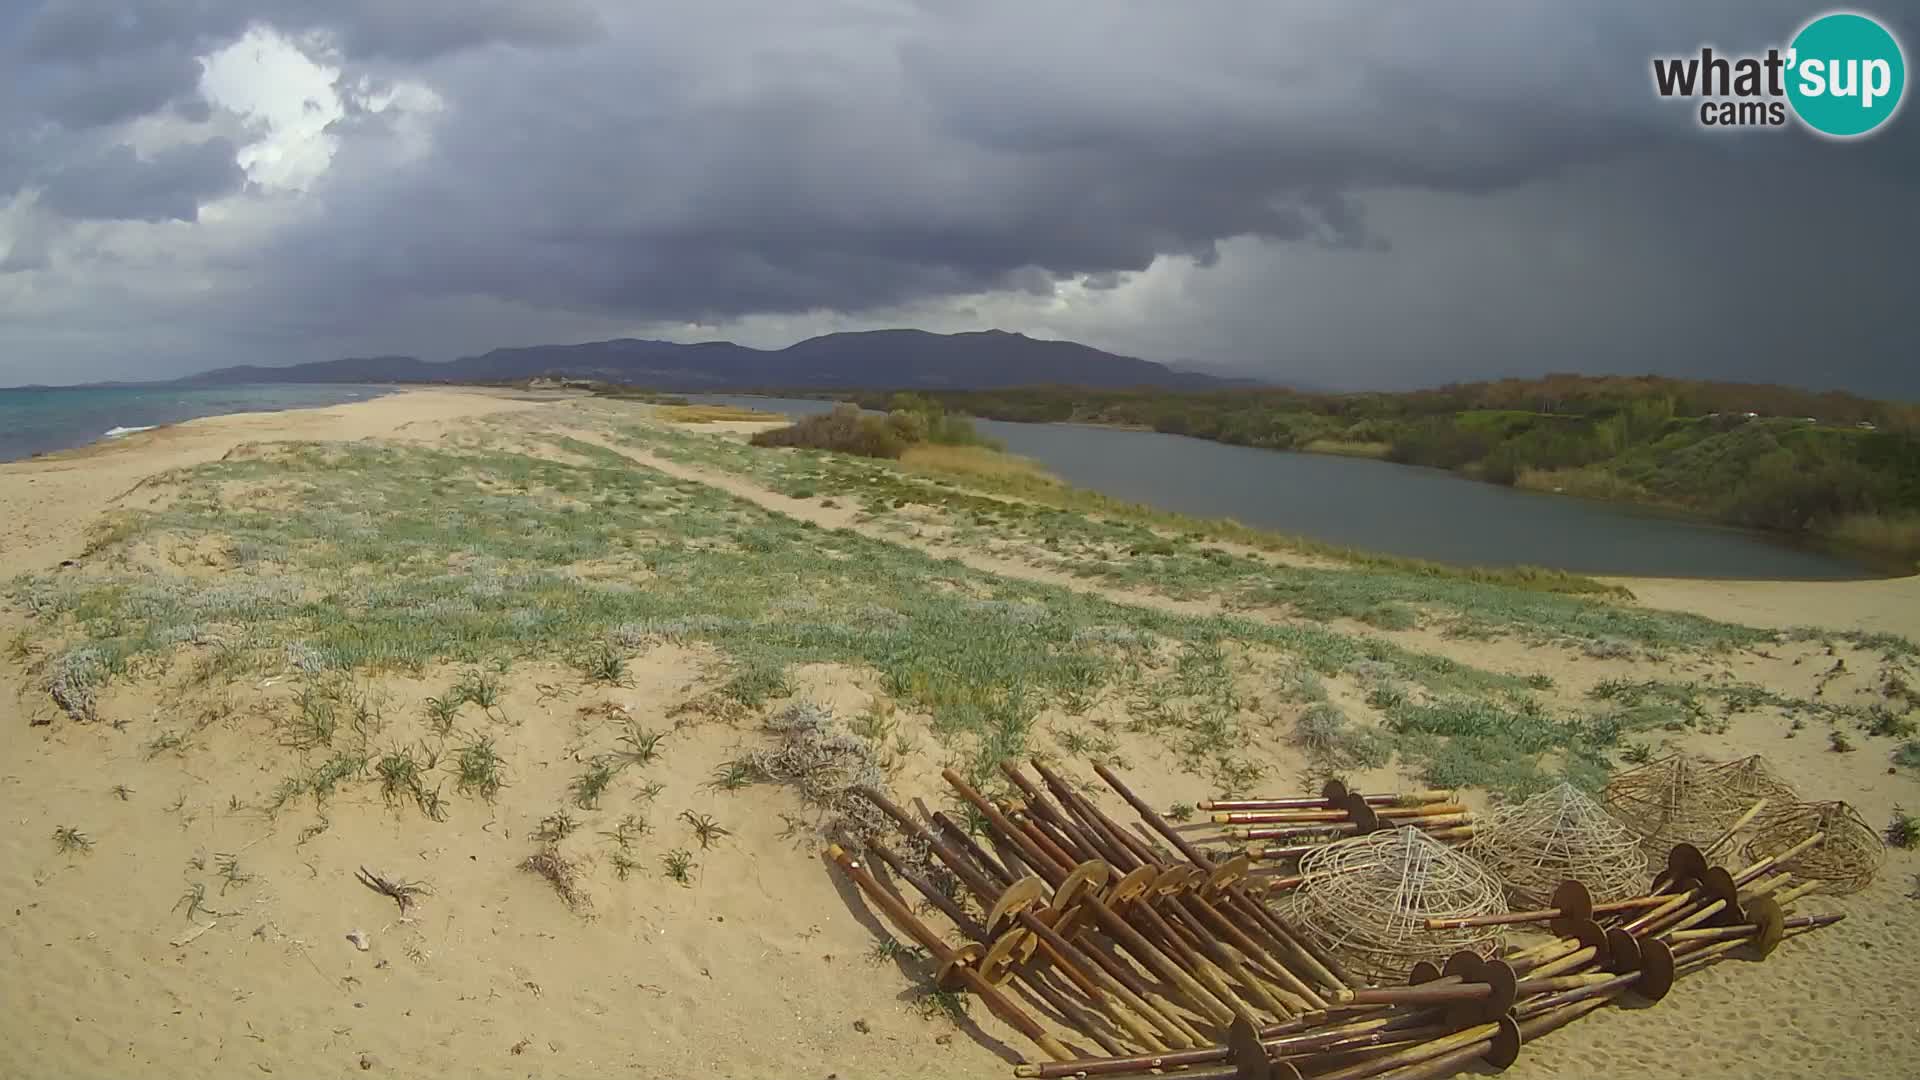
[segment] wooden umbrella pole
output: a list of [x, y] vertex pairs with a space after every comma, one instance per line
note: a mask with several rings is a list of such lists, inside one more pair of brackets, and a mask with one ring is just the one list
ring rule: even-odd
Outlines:
[[[1338, 823], [1350, 820], [1353, 811], [1345, 809], [1320, 810], [1237, 811], [1212, 813], [1211, 819], [1215, 825], [1238, 825]], [[1409, 824], [1418, 819], [1466, 814], [1471, 813], [1467, 806], [1453, 803], [1438, 803], [1412, 807], [1387, 807], [1374, 810], [1375, 815], [1386, 821]]]
[[[1113, 910], [1124, 919], [1130, 915], [1141, 924], [1134, 928], [1142, 933], [1142, 937], [1173, 957], [1207, 992], [1213, 1001], [1225, 1006], [1235, 1015], [1248, 1015], [1245, 1003], [1231, 991], [1227, 980], [1230, 968], [1210, 939], [1197, 939], [1181, 933], [1165, 921], [1157, 911], [1147, 904], [1136, 904]], [[1029, 832], [1028, 837], [1036, 846], [1044, 848], [1039, 839]], [[1277, 1016], [1287, 1016], [1290, 1011], [1276, 1007], [1274, 1011]], [[1064, 851], [1054, 858], [1068, 857]]]
[[867, 842], [868, 849], [898, 877], [907, 882], [923, 895], [926, 900], [941, 911], [966, 936], [983, 944], [990, 943], [989, 931], [945, 894], [935, 888], [878, 839], [872, 839]]
[[1071, 867], [1059, 867], [1048, 854], [1036, 847], [1021, 829], [1008, 819], [967, 782], [951, 769], [944, 769], [942, 776], [958, 794], [986, 819], [990, 828], [1000, 840], [1010, 845], [1031, 868], [1050, 885], [1057, 887], [1064, 879]]
[[1780, 852], [1761, 859], [1733, 876], [1735, 883], [1743, 885], [1764, 873], [1791, 860], [1825, 840], [1824, 832], [1816, 831], [1790, 847]]
[[1084, 795], [1076, 790], [1041, 761], [1034, 759], [1031, 763], [1054, 795], [1076, 815], [1107, 837], [1110, 844], [1118, 844], [1129, 852], [1135, 865], [1160, 865], [1163, 860], [1151, 847], [1102, 812]]
[[[1069, 1062], [1028, 1063], [1015, 1066], [1015, 1076], [1032, 1080], [1063, 1080], [1074, 1077], [1137, 1073], [1232, 1061], [1234, 1050], [1226, 1044], [1217, 1044], [1179, 1051], [1108, 1058], [1084, 1058]], [[1297, 1020], [1257, 1029], [1259, 1038], [1269, 1056], [1284, 1057], [1319, 1050], [1377, 1032], [1393, 1035], [1431, 1025], [1439, 1014], [1423, 1012], [1390, 1017], [1379, 1016], [1303, 1031], [1303, 1023]], [[1195, 1077], [1193, 1073], [1178, 1073], [1183, 1078]]]
[[1108, 936], [1170, 985], [1178, 988], [1189, 1006], [1222, 1027], [1230, 1025], [1237, 1015], [1234, 1009], [1217, 998], [1191, 974], [1168, 956], [1116, 913], [1099, 896], [1087, 895], [1080, 900], [1080, 907], [1088, 912]]
[[[1290, 1002], [1281, 998], [1240, 959], [1220, 943], [1196, 914], [1173, 898], [1166, 905], [1166, 913], [1159, 913], [1151, 903], [1139, 904], [1142, 909], [1154, 913], [1156, 920], [1171, 915], [1171, 923], [1184, 925], [1189, 948], [1197, 947], [1200, 954], [1216, 968], [1233, 979], [1242, 989], [1241, 997], [1244, 1003], [1264, 1010], [1276, 1020], [1285, 1020], [1301, 1013], [1307, 1007], [1304, 999], [1289, 993]], [[1251, 1022], [1262, 1024], [1268, 1022], [1250, 1013], [1242, 1013]]]
[[[1761, 928], [1753, 924], [1742, 924], [1733, 926], [1682, 930], [1669, 933], [1665, 938], [1677, 948], [1697, 942], [1714, 942], [1732, 940], [1742, 940], [1756, 935]], [[1831, 913], [1822, 915], [1800, 916], [1785, 919], [1782, 924], [1782, 931], [1820, 928], [1845, 919], [1844, 913]]]
[[[1642, 932], [1647, 936], [1664, 937], [1676, 931], [1685, 931], [1718, 915], [1728, 907], [1728, 902], [1724, 897], [1698, 907], [1681, 917], [1670, 921], [1666, 920], [1649, 927]], [[1788, 881], [1789, 875], [1782, 874], [1761, 883], [1740, 897], [1743, 903], [1774, 892]], [[1790, 890], [1786, 896], [1796, 899], [1799, 894]]]
[[1008, 820], [1018, 828], [1035, 847], [1061, 868], [1069, 870], [1092, 855], [1078, 855], [1069, 851], [1054, 838], [1031, 813], [1025, 810], [1016, 810], [1007, 814]]
[[991, 904], [1001, 889], [984, 878], [979, 870], [960, 856], [925, 827], [876, 789], [866, 786], [860, 786], [853, 789], [891, 818], [911, 837], [927, 845], [928, 849], [984, 904]]
[[[1237, 998], [1231, 1005], [1201, 980], [1210, 978], [1210, 971], [1190, 973], [1096, 896], [1087, 895], [1079, 905], [1095, 918], [1100, 928], [1149, 969], [1180, 990], [1188, 1006], [1223, 1027], [1231, 1023], [1236, 1014]], [[1058, 889], [1072, 868], [1061, 868], [1022, 830], [949, 768], [942, 773], [959, 794], [981, 812], [996, 836], [1010, 845], [1037, 868], [1048, 885]], [[1171, 948], [1178, 947], [1163, 940]]]
[[[1293, 861], [1323, 849], [1330, 843], [1338, 841], [1358, 830], [1353, 830], [1344, 835], [1329, 835], [1299, 843], [1271, 847], [1252, 842], [1245, 848], [1245, 852], [1253, 861]], [[1428, 832], [1428, 836], [1446, 844], [1455, 839], [1465, 839], [1473, 835], [1470, 827], [1463, 832], [1457, 826]], [[1262, 835], [1263, 830], [1247, 830], [1249, 840], [1270, 839]], [[1302, 839], [1296, 835], [1287, 838], [1297, 840]]]
[[[1195, 805], [1202, 811], [1246, 811], [1300, 809], [1324, 809], [1334, 807], [1334, 802], [1324, 795], [1265, 799], [1229, 800], [1203, 800]], [[1454, 792], [1446, 790], [1426, 790], [1401, 793], [1376, 793], [1362, 794], [1361, 798], [1371, 805], [1392, 806], [1451, 801]]]
[[1205, 897], [1192, 894], [1177, 898], [1230, 943], [1253, 958], [1266, 960], [1269, 968], [1284, 987], [1303, 1000], [1309, 1009], [1322, 1009], [1327, 1003], [1316, 990], [1299, 977], [1286, 963], [1286, 958], [1246, 934], [1239, 925], [1230, 920]]
[[1176, 848], [1190, 861], [1204, 869], [1214, 869], [1214, 861], [1177, 831], [1150, 805], [1138, 796], [1105, 765], [1096, 763], [1093, 769], [1107, 785], [1124, 799], [1146, 823]]
[[1510, 1053], [1516, 1055], [1524, 1037], [1517, 1034], [1518, 1025], [1514, 1025], [1514, 1033], [1507, 1035], [1504, 1044], [1502, 1033], [1480, 1039], [1423, 1061], [1401, 1067], [1380, 1075], [1381, 1080], [1436, 1080], [1443, 1077], [1449, 1077], [1482, 1059], [1490, 1059], [1496, 1068], [1504, 1066], [1504, 1055]]
[[[1021, 910], [1015, 916], [1026, 931], [1037, 934], [1052, 956], [1077, 984], [1082, 981], [1074, 975], [1089, 976], [1096, 969], [1105, 976], [1106, 988], [1147, 1021], [1173, 1046], [1186, 1046], [1202, 1041], [1197, 1033], [1148, 1000], [1152, 991], [1125, 966], [1097, 949], [1088, 954], [1073, 946], [1029, 911]], [[991, 909], [1000, 901], [1003, 890], [984, 878], [967, 860], [876, 790], [864, 787], [856, 789], [901, 825], [908, 834], [922, 841], [956, 876], [982, 906]], [[932, 815], [937, 826], [943, 822], [953, 831], [958, 828], [937, 812]]]
[[[1055, 807], [1052, 800], [1026, 777], [1010, 758], [997, 763], [1000, 771], [1023, 793], [1028, 809], [1042, 820], [1058, 829], [1065, 830], [1071, 825], [1066, 816]], [[1088, 853], [1083, 858], [1096, 857], [1094, 853]]]
[[[1552, 921], [1568, 916], [1569, 911], [1558, 908], [1452, 918], [1429, 918], [1422, 923], [1426, 930], [1445, 930], [1484, 927]], [[1687, 898], [1688, 893], [1665, 893], [1591, 905], [1592, 915], [1617, 914], [1644, 908], [1657, 907], [1670, 901]]]
[[1704, 855], [1711, 857], [1731, 842], [1739, 831], [1751, 823], [1768, 805], [1768, 800], [1763, 798], [1756, 801], [1737, 819], [1732, 823], [1714, 840], [1702, 849]]
[[[1229, 886], [1221, 891], [1221, 902], [1215, 909], [1222, 918], [1230, 921], [1251, 938], [1271, 942], [1267, 952], [1280, 960], [1292, 959], [1294, 964], [1281, 963], [1281, 967], [1298, 967], [1332, 988], [1346, 984], [1339, 976], [1297, 940], [1263, 908], [1235, 887]], [[1109, 786], [1135, 809], [1149, 826], [1168, 839], [1197, 866], [1210, 871], [1216, 868], [1214, 862], [1179, 836], [1172, 827], [1103, 765], [1096, 765], [1096, 771]], [[1036, 767], [1053, 791], [1070, 805], [1077, 805], [1088, 819], [1109, 835], [1125, 836], [1125, 831], [1089, 801], [1077, 795], [1038, 761]]]
[[1346, 1067], [1318, 1074], [1315, 1080], [1358, 1080], [1387, 1073], [1394, 1069], [1421, 1062], [1494, 1037], [1501, 1030], [1498, 1023], [1482, 1024], [1395, 1052], [1362, 1061]]
[[1248, 921], [1262, 925], [1267, 935], [1279, 944], [1303, 970], [1328, 989], [1358, 988], [1366, 983], [1354, 976], [1335, 956], [1308, 937], [1296, 935], [1280, 918], [1255, 899], [1238, 890], [1227, 890], [1223, 907], [1237, 908]]
[[928, 816], [935, 830], [947, 839], [958, 851], [962, 852], [987, 874], [992, 876], [1003, 887], [1017, 881], [1018, 877], [1004, 867], [1000, 862], [987, 852], [959, 825], [940, 811], [934, 811]]
[[955, 953], [905, 906], [889, 893], [849, 854], [837, 844], [827, 848], [827, 855], [898, 927], [909, 935], [941, 965], [942, 970], [956, 978], [981, 1000], [992, 1013], [1038, 1046], [1043, 1053], [1057, 1061], [1071, 1060], [1077, 1056], [1032, 1019], [1021, 1008], [992, 986], [976, 971], [964, 963], [955, 963]]
[[[1082, 990], [1146, 1046], [1159, 1050], [1162, 1043], [1175, 1048], [1191, 1047], [1204, 1042], [1197, 1033], [1179, 1023], [1116, 975], [1107, 965], [1118, 963], [1097, 950], [1089, 954], [1062, 936], [1032, 911], [1021, 909], [1013, 914], [1018, 926], [1039, 938], [1040, 944], [1075, 981], [1102, 984], [1094, 991]], [[1153, 1032], [1143, 1031], [1119, 1009], [1116, 1003], [1124, 1005], [1153, 1028]]]
[[[1463, 980], [1448, 980], [1405, 986], [1370, 988], [1353, 992], [1343, 1004], [1360, 1005], [1380, 1005], [1400, 1007], [1437, 1005], [1486, 1000], [1500, 992], [1494, 983]], [[1615, 977], [1607, 974], [1589, 973], [1573, 975], [1531, 976], [1513, 982], [1516, 999], [1582, 988]]]
[[[1225, 893], [1229, 899], [1229, 906], [1238, 911], [1240, 917], [1261, 926], [1284, 945], [1297, 949], [1310, 961], [1317, 977], [1324, 974], [1330, 986], [1361, 985], [1330, 955], [1301, 944], [1271, 913], [1236, 889], [1228, 888]], [[1214, 861], [1180, 834], [1156, 811], [1135, 793], [1104, 764], [1095, 764], [1095, 771], [1106, 784], [1126, 801], [1152, 829], [1165, 838], [1193, 863], [1209, 871], [1215, 868]]]
[[[1359, 831], [1358, 823], [1343, 822], [1311, 823], [1271, 828], [1229, 828], [1224, 831], [1229, 839], [1249, 841], [1299, 840], [1308, 842], [1317, 837], [1332, 839], [1353, 835]], [[1421, 828], [1433, 835], [1450, 832], [1473, 822], [1473, 814], [1466, 812], [1400, 820], [1393, 823]]]
[[1143, 866], [1159, 866], [1161, 862], [1157, 855], [1136, 839], [1127, 835], [1124, 829], [1103, 814], [1076, 792], [1057, 786], [1049, 778], [1049, 787], [1072, 815], [1084, 825], [1087, 831], [1101, 839], [1115, 867], [1127, 871]]

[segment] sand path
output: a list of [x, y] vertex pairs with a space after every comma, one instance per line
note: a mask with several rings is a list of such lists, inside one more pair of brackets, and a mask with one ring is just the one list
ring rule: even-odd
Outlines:
[[[857, 510], [845, 506], [825, 507], [818, 500], [789, 497], [734, 474], [703, 469], [667, 460], [647, 451], [618, 443], [589, 430], [568, 430], [567, 435], [612, 451], [639, 465], [680, 480], [703, 484], [772, 511], [828, 529], [846, 528], [868, 538], [914, 549], [938, 559], [951, 559], [977, 571], [1002, 577], [1065, 588], [1129, 606], [1152, 608], [1174, 614], [1206, 616], [1223, 613], [1225, 609], [1215, 601], [1182, 600], [1155, 594], [1096, 585], [1076, 576], [961, 548], [908, 538], [873, 524], [857, 522]], [[1256, 613], [1235, 612], [1242, 617], [1263, 618]]]

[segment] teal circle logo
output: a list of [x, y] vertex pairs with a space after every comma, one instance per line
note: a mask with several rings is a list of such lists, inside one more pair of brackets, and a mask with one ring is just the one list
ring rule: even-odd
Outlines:
[[1816, 131], [1829, 137], [1849, 138], [1867, 134], [1889, 121], [1900, 108], [1905, 88], [1905, 59], [1897, 39], [1873, 18], [1850, 12], [1837, 12], [1818, 17], [1801, 29], [1789, 46], [1787, 96], [1800, 120]]

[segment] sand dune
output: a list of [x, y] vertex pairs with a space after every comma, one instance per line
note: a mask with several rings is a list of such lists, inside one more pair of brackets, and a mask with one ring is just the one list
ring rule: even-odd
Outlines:
[[[896, 793], [939, 799], [938, 769], [953, 755], [927, 713], [904, 705], [876, 671], [844, 663], [801, 663], [760, 711], [726, 706], [715, 694], [735, 673], [719, 650], [693, 639], [635, 645], [619, 683], [586, 680], [571, 656], [516, 661], [493, 706], [465, 705], [438, 736], [432, 707], [472, 666], [449, 660], [351, 685], [381, 700], [367, 747], [377, 754], [433, 746], [446, 761], [483, 736], [505, 764], [504, 786], [489, 800], [445, 782], [445, 822], [369, 777], [324, 803], [305, 795], [268, 814], [291, 766], [285, 721], [314, 682], [288, 661], [223, 684], [191, 677], [222, 645], [185, 641], [166, 670], [137, 670], [102, 689], [97, 722], [81, 723], [54, 709], [31, 667], [60, 643], [28, 634], [0, 666], [13, 708], [0, 724], [0, 986], [0, 1076], [113, 1076], [1004, 1077], [1028, 1046], [977, 1006], [959, 1026], [928, 1014], [913, 961], [875, 955], [884, 926], [820, 859], [815, 810], [783, 786], [716, 784], [730, 762], [767, 742], [758, 720], [790, 699], [819, 702], [845, 718], [885, 713]], [[699, 545], [748, 543], [748, 510], [769, 509], [818, 526], [958, 557], [952, 591], [1002, 577], [1178, 616], [1214, 614], [1220, 604], [1159, 597], [866, 523], [855, 506], [781, 494], [763, 483], [624, 446], [605, 432], [606, 406], [434, 389], [326, 409], [199, 420], [67, 454], [0, 466], [0, 577], [50, 570], [86, 551], [88, 527], [113, 506], [161, 506], [170, 470], [219, 460], [244, 443], [398, 441], [447, 447], [482, 418], [504, 444], [540, 432], [570, 432], [581, 442], [540, 451], [552, 460], [608, 448], [661, 477], [653, 495], [682, 514], [709, 484], [735, 497]], [[1869, 891], [1813, 905], [1850, 915], [1839, 927], [1787, 944], [1767, 964], [1723, 963], [1687, 980], [1657, 1008], [1605, 1010], [1528, 1048], [1508, 1074], [1523, 1078], [1636, 1076], [1652, 1070], [1701, 1078], [1839, 1076], [1889, 1080], [1913, 1075], [1920, 1039], [1904, 1012], [1920, 985], [1920, 963], [1899, 944], [1916, 908], [1905, 894], [1920, 863], [1898, 851]], [[1802, 698], [1876, 702], [1883, 668], [1873, 650], [1807, 640], [1723, 653], [1606, 659], [1515, 638], [1452, 641], [1424, 628], [1391, 639], [1488, 670], [1552, 674], [1544, 703], [1574, 710], [1602, 678], [1749, 682]], [[1763, 626], [1810, 625], [1920, 635], [1920, 580], [1833, 584], [1633, 581], [1640, 602]], [[1809, 798], [1846, 798], [1877, 826], [1900, 804], [1920, 805], [1913, 771], [1888, 769], [1883, 739], [1852, 753], [1831, 752], [1822, 726], [1801, 733], [1759, 710], [1709, 729], [1654, 734], [1672, 746], [1725, 757], [1761, 752]], [[1180, 768], [1157, 734], [1128, 725], [1129, 701], [1103, 697], [1078, 716], [1048, 710], [1035, 729], [1036, 749], [1072, 759], [1068, 735], [1105, 732], [1140, 792], [1161, 805], [1213, 795], [1208, 780]], [[240, 569], [187, 541], [163, 537], [117, 557], [113, 572], [190, 576], [195, 588], [215, 588]], [[664, 733], [656, 760], [621, 772], [590, 806], [575, 786], [634, 729]], [[544, 835], [577, 866], [582, 907], [570, 909], [547, 882], [519, 868]], [[1290, 787], [1308, 763], [1279, 726], [1246, 748], [1273, 787]], [[359, 868], [431, 888], [408, 912], [354, 880]], [[1265, 697], [1271, 661], [1247, 649], [1236, 677]], [[1365, 695], [1351, 678], [1328, 678], [1332, 700], [1361, 712]], [[0, 607], [0, 640], [31, 625], [18, 603]], [[57, 827], [80, 828], [92, 847], [61, 852], [50, 838]], [[704, 814], [730, 830], [704, 849], [692, 826]], [[800, 613], [815, 599], [799, 581], [779, 601]], [[1390, 765], [1359, 777], [1384, 786], [1413, 780]], [[693, 861], [683, 885], [664, 870], [676, 850]], [[662, 586], [647, 570], [624, 571], [637, 589]], [[1278, 625], [1292, 617], [1279, 610], [1245, 614]], [[448, 552], [451, 574], [472, 556]]]

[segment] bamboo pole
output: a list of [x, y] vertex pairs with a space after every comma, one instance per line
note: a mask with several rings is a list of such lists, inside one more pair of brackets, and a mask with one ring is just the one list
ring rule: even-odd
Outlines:
[[944, 972], [949, 972], [981, 1000], [992, 1013], [1031, 1041], [1048, 1056], [1059, 1061], [1072, 1060], [1076, 1055], [1040, 1026], [1017, 1005], [984, 980], [979, 973], [964, 963], [955, 963], [955, 952], [903, 904], [888, 892], [838, 844], [828, 847], [826, 854], [894, 924], [909, 935], [939, 963]]
[[[1326, 809], [1335, 807], [1335, 799], [1324, 795], [1318, 797], [1310, 796], [1238, 800], [1203, 800], [1196, 804], [1198, 809], [1205, 811], [1245, 811], [1303, 809]], [[1379, 806], [1392, 806], [1449, 801], [1455, 793], [1445, 790], [1423, 790], [1403, 793], [1370, 793], [1359, 796], [1369, 804]], [[1342, 789], [1338, 797], [1342, 801], [1351, 795]]]
[[[1049, 955], [1071, 972], [1076, 969], [1091, 980], [1096, 969], [1104, 977], [1105, 989], [1123, 1002], [1158, 1031], [1164, 1040], [1175, 1046], [1190, 1046], [1206, 1041], [1193, 1029], [1179, 1020], [1170, 1003], [1154, 1004], [1148, 999], [1157, 996], [1123, 964], [1097, 949], [1083, 953], [1024, 908], [1015, 915], [1022, 928], [1039, 936]], [[1004, 891], [994, 886], [954, 850], [875, 789], [862, 787], [855, 789], [895, 821], [911, 836], [927, 844], [932, 853], [949, 867], [982, 905], [990, 909], [998, 903]], [[935, 812], [936, 824], [944, 819]]]

